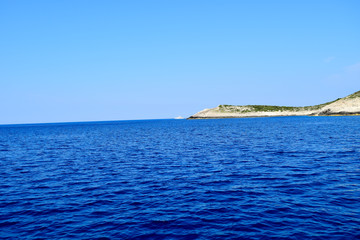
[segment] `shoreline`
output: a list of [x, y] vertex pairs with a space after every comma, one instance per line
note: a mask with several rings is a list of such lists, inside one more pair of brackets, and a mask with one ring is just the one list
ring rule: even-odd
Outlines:
[[267, 117], [296, 116], [355, 116], [360, 115], [360, 90], [343, 98], [339, 98], [333, 101], [322, 104], [312, 106], [300, 107], [277, 106], [265, 105], [220, 105], [214, 108], [209, 109], [205, 109], [187, 118], [188, 119], [208, 119], [231, 118]]
[[191, 116], [186, 119], [189, 120], [208, 119], [225, 119], [244, 118], [262, 118], [281, 117], [332, 117], [351, 116], [360, 116], [360, 113], [351, 113], [337, 114], [333, 113], [335, 114], [321, 115], [267, 115], [249, 116], [232, 116], [214, 117], [197, 117]]

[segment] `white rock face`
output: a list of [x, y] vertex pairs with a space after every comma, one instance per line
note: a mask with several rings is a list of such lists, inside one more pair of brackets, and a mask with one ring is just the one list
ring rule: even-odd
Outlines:
[[360, 97], [352, 98], [347, 97], [339, 100], [335, 102], [325, 106], [319, 110], [316, 114], [319, 115], [326, 114], [324, 115], [339, 114], [360, 114]]
[[321, 107], [317, 106], [312, 107], [296, 108], [293, 110], [264, 111], [254, 111], [251, 106], [232, 106], [220, 107], [220, 106], [210, 109], [205, 109], [191, 116], [190, 119], [223, 118], [234, 118], [257, 117], [264, 117], [287, 116], [304, 116], [313, 115], [317, 116], [326, 115], [360, 115], [360, 91], [325, 105]]
[[243, 113], [239, 112], [223, 112], [219, 110], [219, 106], [215, 108], [211, 109], [206, 109], [191, 116], [191, 118], [234, 118], [255, 117], [261, 117], [282, 116], [297, 116], [310, 115], [314, 113], [314, 111], [290, 111], [258, 112], [247, 112]]

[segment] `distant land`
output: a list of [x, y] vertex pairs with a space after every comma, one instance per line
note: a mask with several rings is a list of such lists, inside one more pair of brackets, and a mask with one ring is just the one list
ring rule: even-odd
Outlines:
[[261, 105], [246, 105], [242, 106], [230, 105], [220, 105], [217, 107], [210, 109], [205, 109], [189, 117], [188, 119], [202, 119], [225, 118], [235, 118], [258, 117], [294, 116], [321, 116], [354, 115], [360, 115], [360, 90], [348, 96], [326, 103], [312, 106], [298, 107], [281, 106]]

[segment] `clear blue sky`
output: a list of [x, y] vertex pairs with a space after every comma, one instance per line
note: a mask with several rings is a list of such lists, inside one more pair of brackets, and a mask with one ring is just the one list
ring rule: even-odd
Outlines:
[[100, 1], [84, 0], [40, 1], [1, 0], [0, 8], [0, 124], [16, 123], [142, 119], [170, 118], [180, 116], [186, 117], [205, 108], [210, 108], [222, 104], [248, 105], [252, 104], [293, 105], [297, 106], [317, 104], [335, 99], [360, 90], [360, 0], [191, 0], [108, 0]]

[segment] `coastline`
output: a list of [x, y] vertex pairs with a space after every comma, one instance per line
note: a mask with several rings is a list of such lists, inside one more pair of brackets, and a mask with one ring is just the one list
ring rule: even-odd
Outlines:
[[208, 119], [225, 119], [244, 118], [262, 118], [281, 117], [290, 117], [294, 116], [303, 117], [332, 117], [351, 116], [360, 116], [360, 113], [346, 113], [342, 114], [337, 114], [319, 115], [271, 115], [245, 116], [232, 116], [214, 117], [197, 117], [191, 116], [187, 118], [187, 120], [191, 120]]
[[275, 106], [267, 105], [244, 105], [240, 106], [230, 105], [220, 105], [217, 107], [209, 109], [205, 109], [187, 118], [188, 119], [208, 119], [231, 118], [244, 118], [267, 117], [301, 116], [356, 116], [360, 115], [360, 91], [359, 91], [343, 98], [339, 98], [331, 102], [312, 106], [300, 107]]

